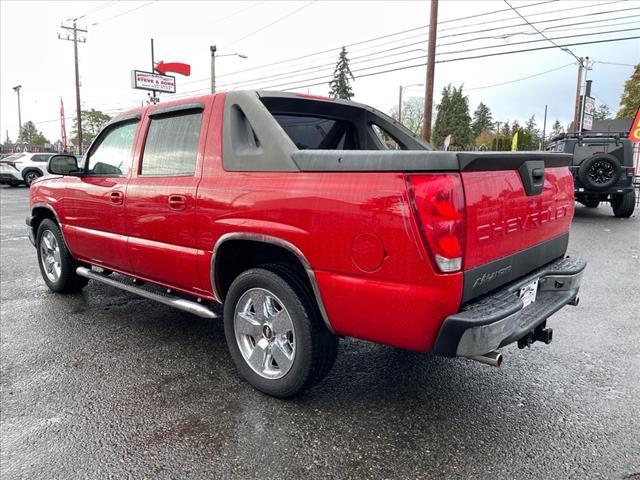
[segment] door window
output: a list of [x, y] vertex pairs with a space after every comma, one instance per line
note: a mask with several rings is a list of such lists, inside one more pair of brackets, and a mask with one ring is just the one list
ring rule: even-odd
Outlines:
[[128, 176], [132, 165], [132, 148], [137, 124], [133, 122], [116, 125], [110, 129], [99, 138], [96, 145], [89, 154], [87, 169], [88, 175], [103, 176]]
[[194, 175], [195, 171], [202, 116], [202, 111], [185, 113], [162, 116], [152, 118], [145, 144], [140, 174], [150, 176], [187, 176]]

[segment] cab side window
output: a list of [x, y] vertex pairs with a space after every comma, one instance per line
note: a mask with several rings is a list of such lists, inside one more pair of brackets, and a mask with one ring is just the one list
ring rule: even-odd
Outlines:
[[144, 176], [191, 176], [195, 173], [202, 118], [202, 111], [191, 111], [152, 117], [145, 144], [140, 173]]
[[128, 176], [132, 165], [132, 148], [137, 124], [134, 122], [130, 122], [116, 125], [104, 133], [93, 148], [89, 155], [87, 167], [87, 174], [97, 176]]

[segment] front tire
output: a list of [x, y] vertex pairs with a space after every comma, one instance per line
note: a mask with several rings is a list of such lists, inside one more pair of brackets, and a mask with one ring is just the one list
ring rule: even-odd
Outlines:
[[294, 270], [283, 265], [268, 265], [261, 268], [254, 268], [239, 275], [230, 286], [224, 305], [224, 325], [226, 339], [231, 356], [242, 377], [257, 389], [271, 396], [286, 398], [293, 396], [321, 380], [331, 369], [337, 354], [338, 338], [327, 329], [321, 318], [317, 307], [309, 290]]
[[33, 182], [42, 176], [43, 175], [39, 172], [35, 170], [29, 170], [24, 176], [24, 180], [27, 187], [30, 187]]
[[71, 293], [79, 291], [89, 283], [87, 279], [76, 274], [75, 270], [78, 265], [71, 255], [66, 246], [60, 229], [56, 223], [49, 219], [45, 219], [40, 223], [37, 233], [36, 241], [38, 261], [41, 273], [44, 280], [47, 285], [53, 292], [60, 293]]
[[632, 190], [623, 194], [616, 194], [612, 195], [611, 203], [613, 210], [615, 216], [621, 218], [628, 218], [633, 214], [635, 206], [636, 200], [635, 192], [636, 191]]

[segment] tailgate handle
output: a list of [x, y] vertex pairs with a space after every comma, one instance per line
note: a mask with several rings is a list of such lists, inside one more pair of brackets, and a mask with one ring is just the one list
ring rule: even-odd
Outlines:
[[539, 195], [543, 191], [544, 181], [545, 163], [541, 160], [530, 160], [524, 162], [518, 169], [526, 195], [531, 196]]

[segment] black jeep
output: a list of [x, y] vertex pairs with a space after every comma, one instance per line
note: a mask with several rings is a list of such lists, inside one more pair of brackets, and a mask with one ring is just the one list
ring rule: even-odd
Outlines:
[[577, 201], [590, 208], [596, 208], [601, 201], [610, 201], [615, 217], [630, 217], [633, 213], [636, 201], [633, 183], [634, 174], [632, 145], [626, 133], [607, 133], [585, 132], [581, 134], [562, 134], [553, 138], [547, 149], [548, 150], [573, 154], [573, 164], [571, 168], [574, 177], [575, 197]]

